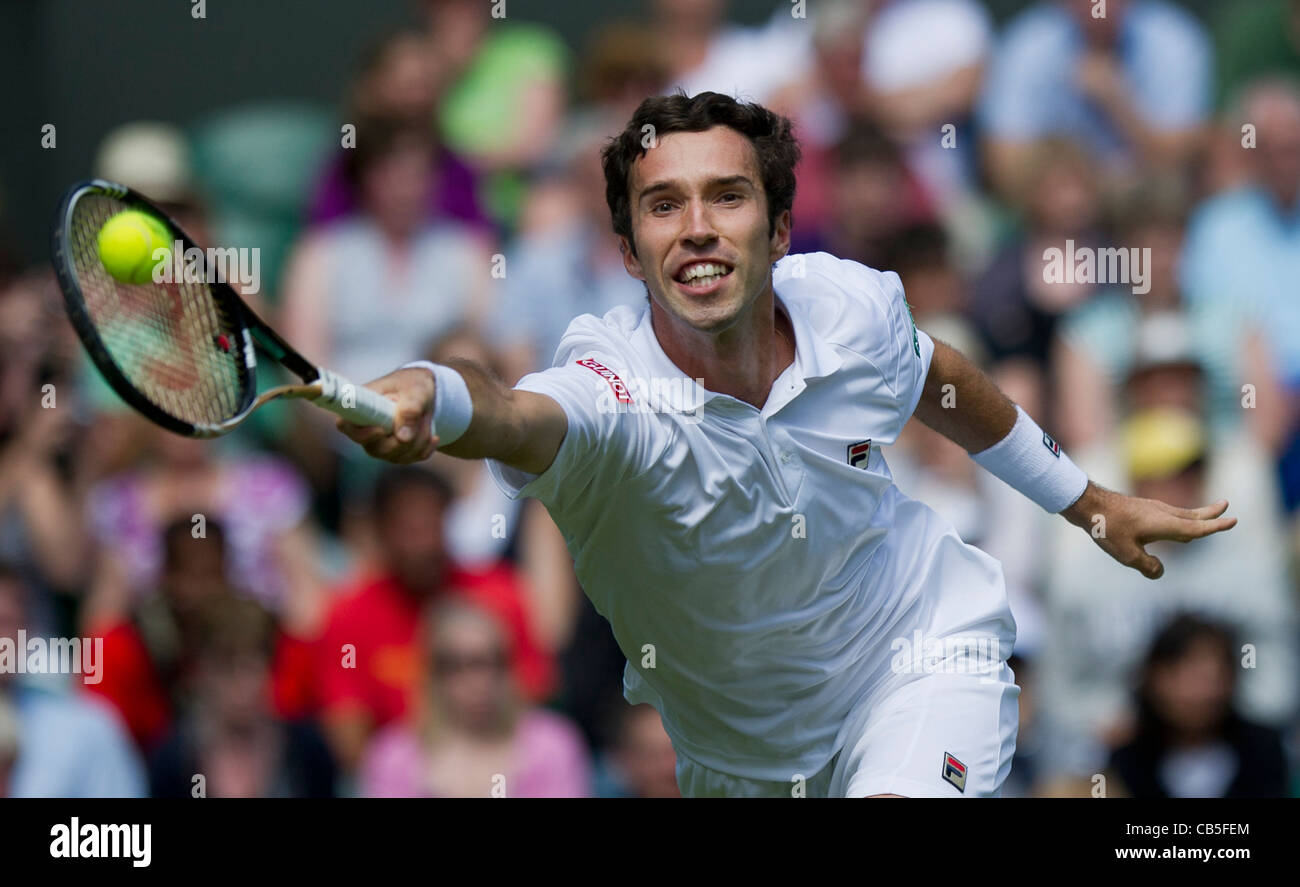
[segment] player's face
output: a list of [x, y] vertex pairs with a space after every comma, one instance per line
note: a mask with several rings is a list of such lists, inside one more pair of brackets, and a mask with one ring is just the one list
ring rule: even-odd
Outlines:
[[630, 274], [645, 282], [652, 299], [672, 317], [701, 332], [718, 333], [728, 329], [770, 284], [771, 264], [786, 254], [789, 244], [789, 212], [782, 213], [773, 230], [769, 231], [766, 199], [753, 147], [744, 135], [721, 125], [700, 133], [669, 133], [634, 164], [630, 178], [632, 228], [636, 254], [624, 243], [624, 260]]

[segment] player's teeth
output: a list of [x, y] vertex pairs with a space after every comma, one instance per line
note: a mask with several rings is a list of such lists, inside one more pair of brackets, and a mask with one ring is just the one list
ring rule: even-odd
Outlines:
[[685, 282], [694, 282], [706, 278], [713, 278], [723, 276], [727, 273], [727, 269], [723, 266], [707, 263], [696, 265], [688, 269], [683, 276]]

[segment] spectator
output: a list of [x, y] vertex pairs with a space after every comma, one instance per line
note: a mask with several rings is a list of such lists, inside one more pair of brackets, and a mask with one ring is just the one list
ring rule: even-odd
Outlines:
[[[964, 541], [980, 546], [985, 530], [992, 530], [994, 522], [987, 520], [987, 504], [979, 487], [985, 476], [962, 447], [920, 422], [908, 422], [888, 457], [891, 470], [900, 488], [910, 496], [926, 502], [954, 524]], [[964, 284], [949, 259], [946, 235], [938, 225], [915, 225], [901, 232], [882, 267], [899, 273], [916, 325], [977, 360], [980, 344], [966, 315]]]
[[904, 147], [909, 165], [917, 173], [938, 203], [947, 205], [974, 186], [975, 176], [971, 116], [993, 40], [992, 22], [986, 9], [975, 0], [887, 0], [877, 9], [865, 34], [862, 69], [874, 116]]
[[645, 28], [641, 23], [617, 21], [598, 28], [580, 62], [580, 72], [576, 79], [579, 100], [589, 109], [622, 123], [629, 118], [644, 98], [663, 92], [668, 81], [669, 71], [663, 46], [652, 40], [646, 40]]
[[[0, 669], [0, 708], [7, 707], [16, 714], [19, 753], [8, 774], [7, 795], [14, 797], [143, 797], [146, 793], [146, 775], [129, 737], [109, 705], [79, 693], [74, 693], [52, 681], [38, 682], [37, 675], [16, 675], [13, 668]], [[20, 574], [11, 567], [0, 565], [0, 637], [10, 649], [16, 649], [19, 630], [28, 628], [24, 607], [26, 592]]]
[[32, 274], [0, 287], [0, 557], [21, 569], [31, 598], [27, 603], [28, 618], [38, 631], [53, 631], [57, 626], [59, 611], [55, 597], [78, 595], [86, 579], [87, 539], [79, 517], [82, 486], [78, 460], [80, 436], [75, 434], [76, 399], [72, 382], [81, 347], [68, 341], [71, 330], [55, 312], [62, 313], [52, 275]]
[[1041, 0], [1015, 17], [1007, 26], [993, 57], [979, 113], [985, 139], [986, 161], [993, 184], [1004, 197], [1018, 193], [1017, 179], [1035, 142], [1046, 137], [1067, 138], [1087, 145], [1102, 174], [1129, 179], [1142, 171], [1182, 163], [1194, 148], [1211, 100], [1212, 56], [1209, 41], [1193, 15], [1164, 0], [1108, 0], [1101, 15], [1098, 4], [1059, 0]]
[[[779, 4], [766, 24], [760, 27], [746, 27], [726, 22], [727, 0], [653, 0], [649, 40], [663, 47], [670, 73], [670, 90], [683, 89], [689, 96], [705, 91], [713, 91], [762, 103], [783, 85], [798, 78], [806, 71], [810, 61], [810, 31], [805, 22], [796, 20], [787, 6]], [[780, 59], [780, 64], [773, 64], [772, 59]]]
[[113, 129], [101, 140], [96, 153], [94, 167], [98, 176], [136, 189], [174, 218], [182, 222], [181, 228], [205, 246], [211, 242], [201, 225], [195, 225], [192, 216], [201, 212], [201, 201], [194, 182], [190, 144], [182, 130], [173, 124], [155, 121], [140, 120], [126, 123]]
[[979, 363], [985, 359], [977, 333], [969, 318], [969, 297], [968, 284], [954, 260], [949, 236], [942, 226], [933, 222], [923, 222], [904, 228], [893, 241], [891, 250], [884, 259], [882, 269], [895, 271], [903, 282], [908, 304], [917, 322]]
[[1239, 673], [1238, 648], [1228, 629], [1195, 616], [1183, 615], [1174, 618], [1152, 641], [1137, 684], [1137, 730], [1132, 740], [1114, 751], [1110, 763], [1133, 798], [1199, 797], [1232, 798], [1286, 797], [1288, 764], [1279, 733], [1243, 718], [1233, 704], [1233, 690]]
[[857, 261], [872, 267], [882, 267], [893, 251], [896, 238], [909, 226], [932, 220], [933, 210], [919, 183], [909, 169], [897, 145], [870, 121], [859, 119], [849, 123], [843, 136], [834, 148], [830, 182], [831, 196], [829, 213], [811, 236], [792, 248], [793, 252], [828, 251], [840, 257]]
[[798, 185], [792, 210], [794, 243], [801, 243], [816, 235], [832, 207], [834, 197], [835, 149], [854, 121], [864, 119], [872, 109], [868, 90], [863, 79], [863, 35], [866, 29], [867, 10], [862, 4], [844, 1], [819, 7], [812, 23], [812, 45], [811, 62], [806, 73], [778, 89], [769, 101], [769, 107], [791, 119], [800, 143], [801, 157], [795, 173]]
[[490, 18], [492, 5], [474, 0], [421, 0], [435, 54], [449, 66], [450, 84], [436, 112], [437, 127], [448, 146], [486, 176], [483, 193], [487, 211], [497, 224], [508, 230], [513, 226], [526, 192], [524, 174], [535, 166], [550, 148], [563, 118], [565, 103], [564, 80], [568, 63], [566, 46], [556, 34], [545, 26], [508, 19], [503, 21]]
[[[345, 114], [349, 123], [380, 117], [407, 121], [416, 126], [432, 128], [438, 101], [450, 75], [423, 31], [402, 28], [384, 37], [367, 51], [350, 91]], [[478, 204], [477, 177], [470, 167], [447, 147], [435, 141], [428, 156], [430, 167], [424, 204], [427, 220], [459, 223], [488, 232], [489, 224]], [[359, 211], [359, 196], [346, 171], [347, 149], [343, 149], [323, 171], [310, 202], [309, 223], [320, 226]]]
[[1075, 248], [1096, 249], [1106, 241], [1101, 231], [1101, 208], [1094, 166], [1083, 149], [1072, 143], [1052, 140], [1038, 144], [1029, 155], [1019, 203], [1024, 220], [1024, 230], [1001, 248], [976, 283], [971, 297], [971, 316], [980, 333], [991, 360], [990, 372], [997, 383], [1032, 415], [1044, 417], [1048, 429], [1054, 427], [1057, 418], [1045, 409], [1052, 401], [1044, 395], [1049, 382], [1049, 350], [1060, 316], [1084, 302], [1095, 292], [1095, 283], [1049, 280], [1046, 251], [1052, 248], [1064, 254], [1072, 240]]
[[276, 716], [271, 703], [271, 666], [277, 635], [271, 615], [254, 601], [229, 595], [216, 595], [204, 602], [194, 649], [195, 667], [193, 706], [150, 759], [150, 778], [154, 797], [330, 797], [334, 795], [334, 765], [326, 745], [316, 728], [308, 722], [287, 722]]
[[680, 798], [681, 794], [676, 777], [676, 756], [671, 740], [664, 729], [658, 711], [648, 704], [625, 705], [620, 707], [614, 744], [608, 755], [608, 762], [614, 782], [607, 793], [616, 797], [647, 798]]
[[567, 135], [556, 175], [539, 184], [533, 203], [548, 203], [546, 211], [534, 206], [535, 221], [527, 224], [507, 256], [501, 299], [490, 328], [493, 345], [503, 354], [503, 372], [512, 383], [525, 373], [549, 367], [563, 333], [574, 318], [585, 313], [601, 316], [618, 305], [643, 303], [647, 296], [643, 285], [628, 274], [609, 223], [599, 149], [617, 125], [611, 117], [599, 114], [585, 119], [575, 119]]
[[362, 794], [374, 797], [585, 797], [590, 795], [590, 761], [579, 731], [561, 716], [521, 703], [511, 685], [511, 648], [498, 620], [491, 613], [462, 602], [451, 602], [434, 609], [424, 645], [425, 697], [414, 725], [394, 724], [378, 734], [365, 754], [361, 780]]
[[[204, 538], [195, 538], [190, 520], [183, 517], [164, 528], [162, 545], [164, 553], [158, 594], [137, 602], [127, 618], [102, 625], [95, 631], [103, 640], [104, 676], [99, 683], [87, 685], [86, 689], [114, 704], [142, 752], [152, 752], [174, 727], [177, 714], [184, 711], [195, 690], [196, 656], [202, 636], [204, 615], [217, 599], [237, 596], [227, 577], [228, 548], [224, 530], [218, 522], [208, 521]], [[283, 715], [304, 714], [313, 704], [309, 691], [310, 652], [305, 642], [277, 631], [273, 672], [276, 708]]]
[[[430, 186], [429, 156], [434, 147], [425, 126], [379, 118], [359, 122], [357, 146], [348, 156], [349, 177], [360, 193], [361, 214], [306, 234], [296, 249], [286, 276], [283, 322], [285, 337], [315, 360], [352, 379], [369, 380], [389, 372], [396, 362], [416, 359], [430, 340], [461, 323], [479, 323], [486, 315], [491, 263], [483, 242], [460, 225], [428, 223], [423, 199]], [[332, 423], [320, 423], [333, 434]]]
[[556, 701], [558, 708], [580, 726], [589, 746], [598, 754], [606, 753], [615, 743], [616, 720], [613, 713], [628, 707], [623, 695], [623, 681], [627, 659], [615, 640], [609, 622], [596, 609], [587, 594], [580, 594], [568, 642], [560, 649], [558, 660], [561, 693]]
[[197, 531], [209, 519], [222, 524], [226, 531], [230, 552], [230, 574], [234, 584], [282, 616], [287, 631], [306, 638], [318, 631], [324, 605], [321, 582], [313, 560], [312, 529], [308, 521], [308, 494], [302, 480], [284, 460], [265, 454], [223, 455], [220, 447], [210, 442], [184, 438], [150, 425], [147, 434], [152, 460], [100, 482], [88, 493], [85, 518], [99, 547], [100, 564], [91, 598], [82, 612], [82, 624], [93, 628], [124, 619], [133, 605], [158, 588], [163, 556], [163, 529], [176, 519], [188, 521]]
[[[1194, 307], [1207, 306], [1223, 317], [1217, 333], [1235, 349], [1245, 348], [1250, 328], [1259, 330], [1274, 363], [1274, 370], [1286, 392], [1286, 413], [1280, 438], [1280, 469], [1286, 507], [1293, 510], [1300, 502], [1300, 415], [1296, 405], [1300, 397], [1300, 305], [1295, 298], [1295, 281], [1300, 278], [1300, 126], [1300, 85], [1289, 81], [1266, 80], [1251, 86], [1228, 114], [1240, 141], [1243, 125], [1253, 126], [1258, 147], [1239, 149], [1249, 160], [1250, 182], [1212, 197], [1194, 210], [1184, 247], [1181, 277], [1187, 302]], [[1264, 373], [1248, 381], [1257, 387], [1271, 381]]]
[[[491, 311], [491, 261], [486, 243], [477, 233], [456, 222], [428, 222], [423, 196], [430, 186], [432, 138], [425, 124], [388, 118], [358, 121], [358, 146], [348, 154], [346, 169], [360, 196], [360, 213], [303, 234], [287, 266], [281, 321], [286, 338], [315, 360], [360, 383], [379, 377], [401, 363], [419, 358], [429, 342], [462, 324], [480, 329]], [[350, 542], [354, 532], [347, 510], [368, 499], [379, 465], [336, 433], [334, 417], [314, 407], [300, 406], [296, 446], [318, 489], [343, 505], [342, 533]]]
[[[1267, 452], [1278, 448], [1286, 416], [1263, 334], [1248, 323], [1238, 337], [1231, 334], [1235, 324], [1223, 302], [1204, 299], [1188, 305], [1183, 300], [1179, 269], [1186, 201], [1178, 181], [1164, 178], [1138, 188], [1129, 196], [1116, 240], [1121, 249], [1151, 251], [1143, 288], [1127, 282], [1108, 287], [1067, 314], [1060, 325], [1052, 356], [1060, 440], [1067, 447], [1085, 446], [1115, 434], [1117, 390], [1127, 376], [1140, 347], [1136, 332], [1142, 328], [1165, 338], [1186, 333], [1190, 340], [1180, 346], [1190, 351], [1206, 374], [1207, 420], [1214, 430], [1238, 428], [1244, 421]], [[1242, 383], [1249, 381], [1257, 386], [1256, 408], [1242, 410]], [[1143, 318], [1172, 314], [1174, 322], [1143, 327]]]
[[378, 558], [364, 574], [337, 591], [318, 645], [317, 673], [325, 732], [343, 769], [351, 773], [373, 732], [407, 715], [417, 694], [420, 658], [418, 636], [420, 613], [429, 605], [446, 597], [475, 601], [496, 615], [512, 640], [516, 678], [522, 693], [529, 699], [543, 698], [551, 689], [552, 665], [537, 643], [517, 575], [508, 567], [501, 565], [475, 573], [454, 566], [446, 554], [445, 511], [452, 497], [449, 485], [439, 475], [419, 467], [388, 469], [376, 484], [371, 512]]
[[1046, 600], [1050, 657], [1044, 657], [1042, 702], [1052, 718], [1081, 743], [1116, 743], [1126, 737], [1133, 723], [1125, 689], [1138, 665], [1136, 658], [1159, 626], [1173, 611], [1198, 610], [1234, 626], [1256, 649], [1258, 664], [1237, 681], [1240, 708], [1248, 717], [1270, 725], [1285, 725], [1296, 711], [1295, 611], [1276, 491], [1265, 455], [1250, 435], [1242, 430], [1209, 438], [1204, 420], [1204, 375], [1191, 353], [1163, 348], [1170, 337], [1139, 332], [1139, 339], [1151, 348], [1140, 353], [1124, 389], [1126, 417], [1117, 435], [1096, 446], [1076, 449], [1074, 458], [1098, 484], [1187, 508], [1225, 496], [1248, 533], [1221, 544], [1209, 539], [1192, 548], [1165, 541], [1150, 542], [1147, 550], [1164, 561], [1164, 576], [1154, 584], [1122, 568], [1091, 564], [1093, 541], [1089, 536], [1053, 530], [1048, 542]]

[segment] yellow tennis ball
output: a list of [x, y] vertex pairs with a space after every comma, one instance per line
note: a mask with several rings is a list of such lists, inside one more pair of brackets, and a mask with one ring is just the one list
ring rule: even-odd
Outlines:
[[[136, 210], [128, 210], [116, 214], [107, 220], [100, 230], [97, 240], [99, 256], [106, 270], [115, 278], [123, 282], [141, 284], [151, 282], [155, 265], [170, 259], [171, 234], [163, 222], [147, 213]], [[168, 252], [160, 258], [154, 258], [154, 251], [161, 248]]]

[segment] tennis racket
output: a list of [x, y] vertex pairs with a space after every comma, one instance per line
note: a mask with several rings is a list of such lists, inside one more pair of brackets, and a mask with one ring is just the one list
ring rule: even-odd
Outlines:
[[[110, 275], [100, 260], [96, 237], [106, 220], [124, 210], [140, 210], [160, 220], [187, 251], [196, 246], [169, 217], [134, 190], [98, 178], [74, 185], [63, 197], [51, 236], [53, 261], [70, 320], [97, 369], [119, 396], [148, 419], [177, 434], [208, 439], [231, 432], [261, 405], [278, 398], [305, 398], [353, 423], [392, 430], [396, 405], [385, 397], [309, 362], [260, 319], [226, 283], [201, 281], [125, 283]], [[256, 394], [256, 348], [300, 378], [302, 383], [279, 386]]]

